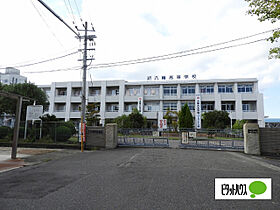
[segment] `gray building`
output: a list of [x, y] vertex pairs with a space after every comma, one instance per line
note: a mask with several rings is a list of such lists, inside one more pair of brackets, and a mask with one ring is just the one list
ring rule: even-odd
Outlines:
[[[0, 82], [3, 84], [8, 85], [12, 84], [25, 83], [27, 82], [27, 78], [21, 75], [20, 74], [20, 70], [17, 69], [12, 67], [8, 67], [5, 69], [5, 73], [0, 73]], [[9, 114], [3, 113], [0, 117], [0, 125], [12, 127], [14, 126], [15, 117], [14, 116]]]
[[[162, 119], [167, 110], [179, 111], [184, 104], [188, 103], [190, 110], [197, 121], [198, 116], [197, 113], [202, 113], [217, 110], [227, 110], [232, 121], [245, 119], [251, 122], [255, 122], [264, 128], [264, 117], [263, 94], [259, 93], [257, 79], [253, 78], [248, 79], [224, 79], [202, 80], [182, 80], [148, 81], [128, 82], [124, 80], [112, 80], [87, 82], [86, 93], [87, 104], [96, 103], [100, 108], [101, 125], [105, 123], [105, 119], [112, 119], [124, 114], [129, 115], [134, 108], [137, 108], [151, 123], [157, 125], [158, 119]], [[55, 82], [50, 85], [39, 85], [47, 94], [50, 102], [49, 109], [47, 113], [56, 115], [59, 118], [65, 120], [80, 120], [81, 90], [82, 82]], [[198, 95], [200, 99], [200, 106], [198, 111], [197, 105], [198, 101], [195, 101]]]
[[23, 83], [27, 82], [27, 78], [21, 75], [20, 74], [20, 70], [17, 69], [12, 67], [8, 67], [5, 69], [5, 73], [0, 73], [0, 82], [3, 84], [8, 84], [6, 85], [13, 84]]

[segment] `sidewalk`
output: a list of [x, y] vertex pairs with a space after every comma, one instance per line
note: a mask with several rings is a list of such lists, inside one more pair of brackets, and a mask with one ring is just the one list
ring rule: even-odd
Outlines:
[[11, 147], [0, 147], [0, 173], [22, 167], [28, 165], [32, 165], [37, 163], [39, 162], [33, 161], [35, 162], [26, 161], [28, 158], [36, 155], [40, 155], [50, 153], [57, 151], [59, 151], [59, 149], [51, 149], [31, 148], [18, 148], [17, 153], [17, 159], [11, 159]]

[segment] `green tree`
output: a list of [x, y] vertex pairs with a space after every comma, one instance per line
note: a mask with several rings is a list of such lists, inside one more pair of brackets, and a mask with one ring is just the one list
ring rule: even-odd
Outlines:
[[[249, 4], [250, 9], [246, 12], [250, 15], [257, 15], [260, 22], [266, 21], [266, 20], [271, 22], [272, 23], [276, 23], [280, 18], [280, 1], [278, 0], [246, 0]], [[278, 45], [277, 47], [271, 48], [269, 52], [270, 55], [269, 58], [280, 58], [280, 48]], [[274, 29], [272, 36], [267, 39], [272, 43], [277, 42], [280, 36], [280, 29], [276, 29], [275, 31]]]
[[116, 124], [117, 122], [118, 128], [131, 128], [131, 125], [130, 120], [128, 116], [124, 114], [125, 115], [120, 116], [115, 119]]
[[203, 128], [205, 128], [224, 129], [230, 126], [230, 122], [229, 113], [225, 111], [219, 111], [215, 110], [215, 111], [208, 112], [203, 114], [203, 124], [202, 122]]
[[[44, 91], [43, 91], [35, 85], [31, 83], [21, 83], [23, 84], [18, 84], [4, 85], [0, 86], [1, 90], [4, 91], [17, 94], [31, 98], [36, 100], [36, 104], [39, 105], [43, 105], [43, 106], [45, 110], [48, 104], [47, 97]], [[14, 114], [16, 109], [16, 103], [14, 99], [12, 99], [5, 97], [0, 97], [0, 113]], [[22, 106], [21, 115], [21, 119], [25, 120], [26, 116], [26, 110], [28, 105], [32, 105], [34, 101], [23, 101]]]
[[194, 124], [193, 119], [193, 117], [189, 108], [187, 104], [187, 102], [182, 108], [178, 115], [179, 120], [178, 125], [179, 123], [179, 127], [180, 129], [187, 128], [193, 128]]
[[52, 122], [59, 121], [59, 119], [54, 115], [46, 114], [40, 117], [40, 119], [44, 122]]
[[131, 114], [130, 113], [128, 117], [130, 122], [131, 128], [143, 128], [144, 126], [144, 118], [142, 114], [140, 113], [139, 112], [136, 108], [134, 108]]
[[246, 120], [236, 120], [233, 126], [231, 127], [234, 129], [243, 129], [243, 126], [246, 122]]
[[99, 113], [100, 109], [101, 108], [97, 105], [99, 104], [94, 103], [92, 104], [88, 104], [86, 108], [87, 112], [86, 113], [86, 121], [88, 126], [95, 126], [99, 125], [100, 117]]
[[170, 128], [173, 128], [175, 130], [177, 130], [178, 124], [177, 119], [178, 121], [178, 112], [174, 111], [172, 111], [168, 108], [166, 113], [163, 118], [167, 120], [167, 124], [170, 130]]

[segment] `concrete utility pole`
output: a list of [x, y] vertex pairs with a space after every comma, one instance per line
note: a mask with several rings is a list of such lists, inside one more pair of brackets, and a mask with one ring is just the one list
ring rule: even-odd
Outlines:
[[[84, 127], [86, 122], [85, 118], [86, 108], [86, 90], [87, 86], [86, 85], [87, 61], [89, 60], [91, 61], [95, 59], [93, 58], [87, 58], [87, 51], [90, 50], [95, 50], [94, 48], [90, 49], [87, 48], [88, 40], [93, 41], [96, 36], [94, 35], [88, 35], [88, 31], [95, 31], [93, 30], [88, 30], [88, 24], [86, 21], [84, 25], [84, 30], [77, 30], [80, 31], [84, 31], [84, 36], [81, 37], [81, 36], [77, 38], [84, 39], [84, 49], [80, 51], [83, 51], [83, 60], [82, 58], [83, 64], [83, 77], [82, 90], [82, 94], [81, 99], [82, 97], [81, 112], [81, 151], [83, 151], [83, 146], [84, 148], [83, 142], [84, 137], [85, 139], [85, 131]], [[79, 61], [81, 61], [80, 59]]]

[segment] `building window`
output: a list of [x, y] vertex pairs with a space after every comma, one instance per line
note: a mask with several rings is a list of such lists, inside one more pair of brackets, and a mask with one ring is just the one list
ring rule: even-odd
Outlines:
[[188, 95], [195, 94], [195, 86], [183, 86], [182, 89], [182, 95]]
[[109, 112], [118, 112], [119, 108], [119, 105], [117, 104], [107, 104], [106, 107], [106, 111]]
[[97, 96], [101, 95], [101, 88], [96, 88], [90, 87], [89, 90], [89, 96]]
[[169, 110], [172, 111], [177, 111], [177, 102], [165, 102], [167, 103], [163, 103], [163, 111], [165, 111], [165, 112]]
[[64, 104], [66, 103], [56, 103], [55, 106], [55, 112], [65, 112], [66, 105]]
[[164, 96], [177, 96], [177, 86], [168, 86], [163, 88]]
[[117, 87], [113, 88], [107, 88], [107, 96], [115, 96], [119, 95], [119, 88]]
[[203, 85], [205, 86], [200, 86], [200, 93], [203, 93], [210, 94], [214, 92], [214, 86], [212, 85]]
[[126, 96], [139, 96], [140, 94], [140, 88], [138, 87], [133, 87], [131, 88], [126, 88]]
[[181, 107], [182, 107], [187, 103], [190, 110], [190, 111], [194, 111], [195, 109], [195, 102], [189, 101], [187, 102], [183, 102], [181, 103]]
[[147, 112], [155, 112], [159, 111], [159, 102], [147, 102], [145, 103], [144, 104], [144, 111]]
[[221, 93], [233, 93], [233, 85], [218, 85], [218, 92]]
[[81, 96], [81, 88], [72, 88], [72, 96], [77, 97]]
[[245, 112], [256, 112], [256, 102], [254, 101], [247, 101], [249, 102], [243, 101], [242, 104], [242, 111]]
[[131, 112], [134, 110], [132, 109], [137, 109], [137, 104], [135, 103], [125, 103], [125, 112]]
[[241, 93], [252, 93], [253, 91], [253, 84], [238, 84], [238, 92]]
[[159, 87], [145, 87], [144, 90], [144, 95], [147, 96], [155, 96], [159, 95]]
[[67, 88], [56, 88], [56, 96], [66, 96], [67, 94]]
[[71, 112], [80, 112], [80, 104], [78, 103], [72, 103], [71, 106]]
[[214, 109], [214, 102], [202, 102], [201, 107], [202, 111], [207, 111], [205, 112], [209, 111], [213, 111]]
[[222, 102], [221, 106], [221, 110], [223, 111], [227, 111], [232, 112], [230, 111], [235, 111], [235, 102]]

